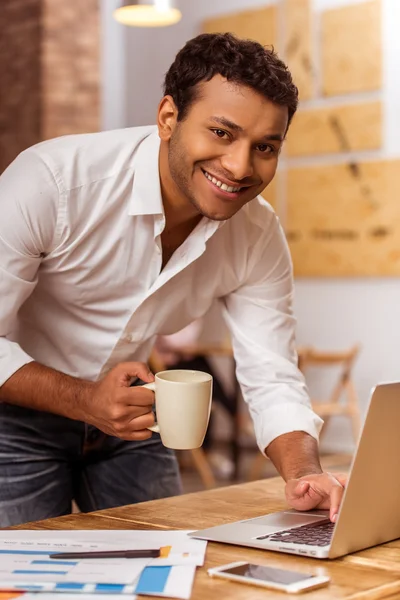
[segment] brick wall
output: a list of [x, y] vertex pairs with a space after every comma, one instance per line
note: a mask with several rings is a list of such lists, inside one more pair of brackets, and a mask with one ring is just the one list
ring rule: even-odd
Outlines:
[[72, 133], [98, 131], [100, 120], [100, 41], [99, 0], [0, 0], [0, 172], [24, 149], [44, 139]]
[[98, 0], [43, 0], [42, 86], [43, 96], [43, 111], [42, 134], [44, 139], [72, 133], [91, 132], [99, 129], [99, 76], [99, 57], [100, 29]]
[[41, 42], [40, 33], [41, 11], [41, 0], [1, 0], [0, 13], [0, 172], [25, 148], [38, 142], [41, 136], [41, 84], [40, 51]]

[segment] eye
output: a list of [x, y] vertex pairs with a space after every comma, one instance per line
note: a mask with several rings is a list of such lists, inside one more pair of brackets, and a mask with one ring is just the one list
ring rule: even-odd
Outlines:
[[257, 150], [258, 150], [263, 153], [267, 153], [267, 154], [276, 152], [276, 148], [273, 146], [269, 144], [260, 144], [258, 145], [257, 146]]
[[215, 134], [215, 135], [221, 139], [225, 139], [224, 138], [229, 135], [228, 134], [227, 132], [221, 129], [214, 129], [216, 128], [210, 130]]

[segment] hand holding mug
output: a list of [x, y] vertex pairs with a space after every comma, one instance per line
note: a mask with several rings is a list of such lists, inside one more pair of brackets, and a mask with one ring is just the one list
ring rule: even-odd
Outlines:
[[130, 387], [132, 379], [137, 378], [149, 383], [154, 381], [154, 376], [146, 364], [138, 362], [128, 362], [117, 365], [101, 380], [90, 385], [83, 409], [84, 413], [83, 420], [88, 423], [93, 425], [107, 434], [126, 440], [142, 440], [152, 437], [149, 428], [153, 426], [155, 421], [153, 412], [154, 394], [144, 386]]

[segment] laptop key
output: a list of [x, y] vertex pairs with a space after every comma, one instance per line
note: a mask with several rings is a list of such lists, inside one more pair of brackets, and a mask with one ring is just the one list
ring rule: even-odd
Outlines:
[[290, 529], [272, 534], [264, 535], [257, 538], [258, 540], [267, 539], [274, 542], [281, 542], [307, 545], [324, 546], [329, 545], [333, 534], [334, 524], [329, 521], [323, 521]]

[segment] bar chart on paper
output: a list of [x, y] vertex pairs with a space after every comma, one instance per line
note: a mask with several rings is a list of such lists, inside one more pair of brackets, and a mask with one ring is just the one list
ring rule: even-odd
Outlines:
[[[177, 598], [185, 600], [190, 598], [196, 567], [204, 564], [207, 542], [190, 538], [186, 530], [151, 531], [151, 530], [46, 531], [45, 538], [42, 531], [2, 531], [0, 537], [0, 590], [22, 590], [26, 592], [23, 600], [34, 600], [33, 595], [37, 592], [47, 592], [46, 600], [52, 600], [52, 593], [62, 593], [66, 600], [70, 600], [69, 595], [83, 593], [87, 596], [92, 594], [107, 594], [109, 600], [114, 600], [117, 595], [130, 595], [130, 599], [137, 593]], [[92, 552], [109, 550], [147, 549], [160, 547], [160, 557], [147, 559], [66, 559], [62, 558], [55, 560], [49, 557], [52, 553]]]
[[175, 598], [179, 598], [184, 600], [188, 600], [190, 597], [196, 570], [196, 566], [151, 566], [145, 568], [140, 577], [135, 589], [135, 594], [154, 595]]
[[0, 544], [0, 589], [16, 590], [69, 592], [98, 593], [133, 593], [134, 585], [144, 568], [150, 563], [152, 559], [121, 559], [57, 560], [51, 559], [50, 555], [57, 552], [78, 552], [111, 549], [109, 544], [104, 545], [95, 543], [72, 543], [68, 541], [50, 541], [43, 540], [36, 542], [11, 542]]
[[152, 559], [150, 565], [155, 566], [192, 565], [203, 566], [207, 542], [191, 538], [187, 535], [190, 530], [171, 530], [165, 531], [143, 530], [61, 530], [47, 531], [44, 539], [43, 532], [34, 530], [14, 531], [0, 531], [0, 549], [9, 548], [14, 544], [23, 543], [22, 549], [31, 549], [27, 544], [37, 543], [36, 549], [42, 550], [47, 549], [42, 547], [43, 543], [51, 544], [53, 552], [66, 552], [68, 548], [76, 552], [83, 551], [86, 547], [92, 550], [121, 549], [136, 549], [161, 548], [161, 553], [159, 558]]

